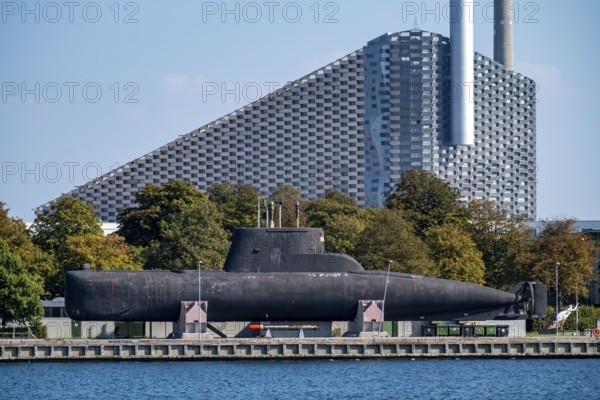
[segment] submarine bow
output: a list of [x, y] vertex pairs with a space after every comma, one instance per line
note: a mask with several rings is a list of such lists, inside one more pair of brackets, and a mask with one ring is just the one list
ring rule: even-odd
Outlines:
[[[354, 259], [346, 255], [325, 253], [322, 229], [313, 228], [301, 229], [235, 229], [232, 244], [223, 271], [201, 271], [201, 298], [209, 304], [208, 321], [310, 321], [355, 320], [359, 300], [383, 300], [387, 273], [380, 271], [367, 271]], [[144, 271], [100, 271], [87, 269], [67, 272], [65, 279], [65, 298], [67, 315], [77, 320], [116, 321], [178, 321], [182, 301], [199, 300], [199, 272], [158, 270]], [[479, 320], [541, 318], [546, 314], [546, 287], [538, 282], [521, 282], [507, 292], [469, 283], [390, 272], [385, 303], [385, 320]]]

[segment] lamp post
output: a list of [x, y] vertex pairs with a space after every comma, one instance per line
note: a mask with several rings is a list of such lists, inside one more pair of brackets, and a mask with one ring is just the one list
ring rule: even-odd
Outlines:
[[575, 308], [576, 314], [576, 330], [579, 335], [579, 316], [578, 297], [578, 283], [576, 283], [576, 306], [575, 304], [576, 310]]
[[559, 323], [558, 319], [559, 309], [559, 275], [558, 271], [561, 264], [557, 262], [555, 265], [555, 283], [556, 287], [555, 300], [556, 311], [555, 309], [556, 317], [556, 336], [558, 339], [559, 331]]
[[381, 310], [381, 320], [379, 325], [379, 329], [378, 336], [382, 335], [381, 334], [382, 326], [384, 322], [384, 313], [387, 290], [389, 280], [389, 276], [391, 268], [391, 266], [393, 262], [392, 260], [388, 260], [388, 269], [386, 279], [386, 283], [385, 283], [383, 300]]
[[198, 261], [198, 280], [199, 284], [198, 293], [199, 297], [198, 304], [198, 329], [199, 337], [201, 340], [202, 336], [202, 327], [201, 323], [202, 317], [201, 319], [202, 314], [201, 305], [201, 271], [203, 262], [202, 261]]

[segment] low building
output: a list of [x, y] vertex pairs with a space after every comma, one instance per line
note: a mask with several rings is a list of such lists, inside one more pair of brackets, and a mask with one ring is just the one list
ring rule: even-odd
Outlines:
[[51, 300], [43, 300], [44, 313], [43, 322], [47, 329], [47, 338], [52, 339], [62, 339], [83, 338], [90, 339], [113, 338], [115, 334], [115, 323], [103, 321], [77, 321], [73, 320], [66, 315], [65, 306], [65, 298], [58, 297]]

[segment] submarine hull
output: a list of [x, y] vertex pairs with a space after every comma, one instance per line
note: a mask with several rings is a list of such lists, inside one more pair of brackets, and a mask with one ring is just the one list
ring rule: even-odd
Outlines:
[[142, 321], [178, 321], [182, 301], [208, 301], [208, 321], [332, 321], [355, 320], [360, 300], [385, 300], [385, 320], [471, 320], [532, 318], [545, 316], [546, 288], [539, 283], [523, 282], [507, 292], [462, 282], [430, 278], [402, 273], [391, 273], [386, 287], [387, 272], [367, 271], [354, 259], [346, 255], [325, 253], [323, 230], [316, 228], [234, 229], [231, 247], [222, 271], [99, 271], [87, 269], [67, 272], [65, 279], [65, 301], [67, 314], [75, 320]]
[[[387, 273], [375, 271], [284, 273], [230, 273], [223, 271], [202, 271], [200, 275], [195, 271], [104, 271], [84, 270], [68, 272], [66, 276], [66, 309], [68, 316], [76, 320], [155, 321], [176, 321], [179, 317], [181, 301], [199, 300], [199, 282], [201, 282], [201, 300], [208, 302], [208, 321], [306, 321], [355, 320], [359, 300], [383, 300]], [[513, 319], [529, 317], [525, 309], [525, 298], [518, 293], [505, 292], [473, 284], [398, 273], [390, 273], [385, 304], [385, 320], [418, 320], [423, 319], [456, 320]]]

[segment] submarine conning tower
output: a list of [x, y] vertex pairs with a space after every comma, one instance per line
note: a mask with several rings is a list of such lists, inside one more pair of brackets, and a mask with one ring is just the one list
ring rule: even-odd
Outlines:
[[319, 228], [238, 228], [233, 231], [232, 243], [224, 267], [224, 271], [249, 273], [254, 272], [262, 273], [293, 272], [337, 272], [364, 271], [363, 267], [354, 259], [346, 255], [325, 253], [323, 229]]

